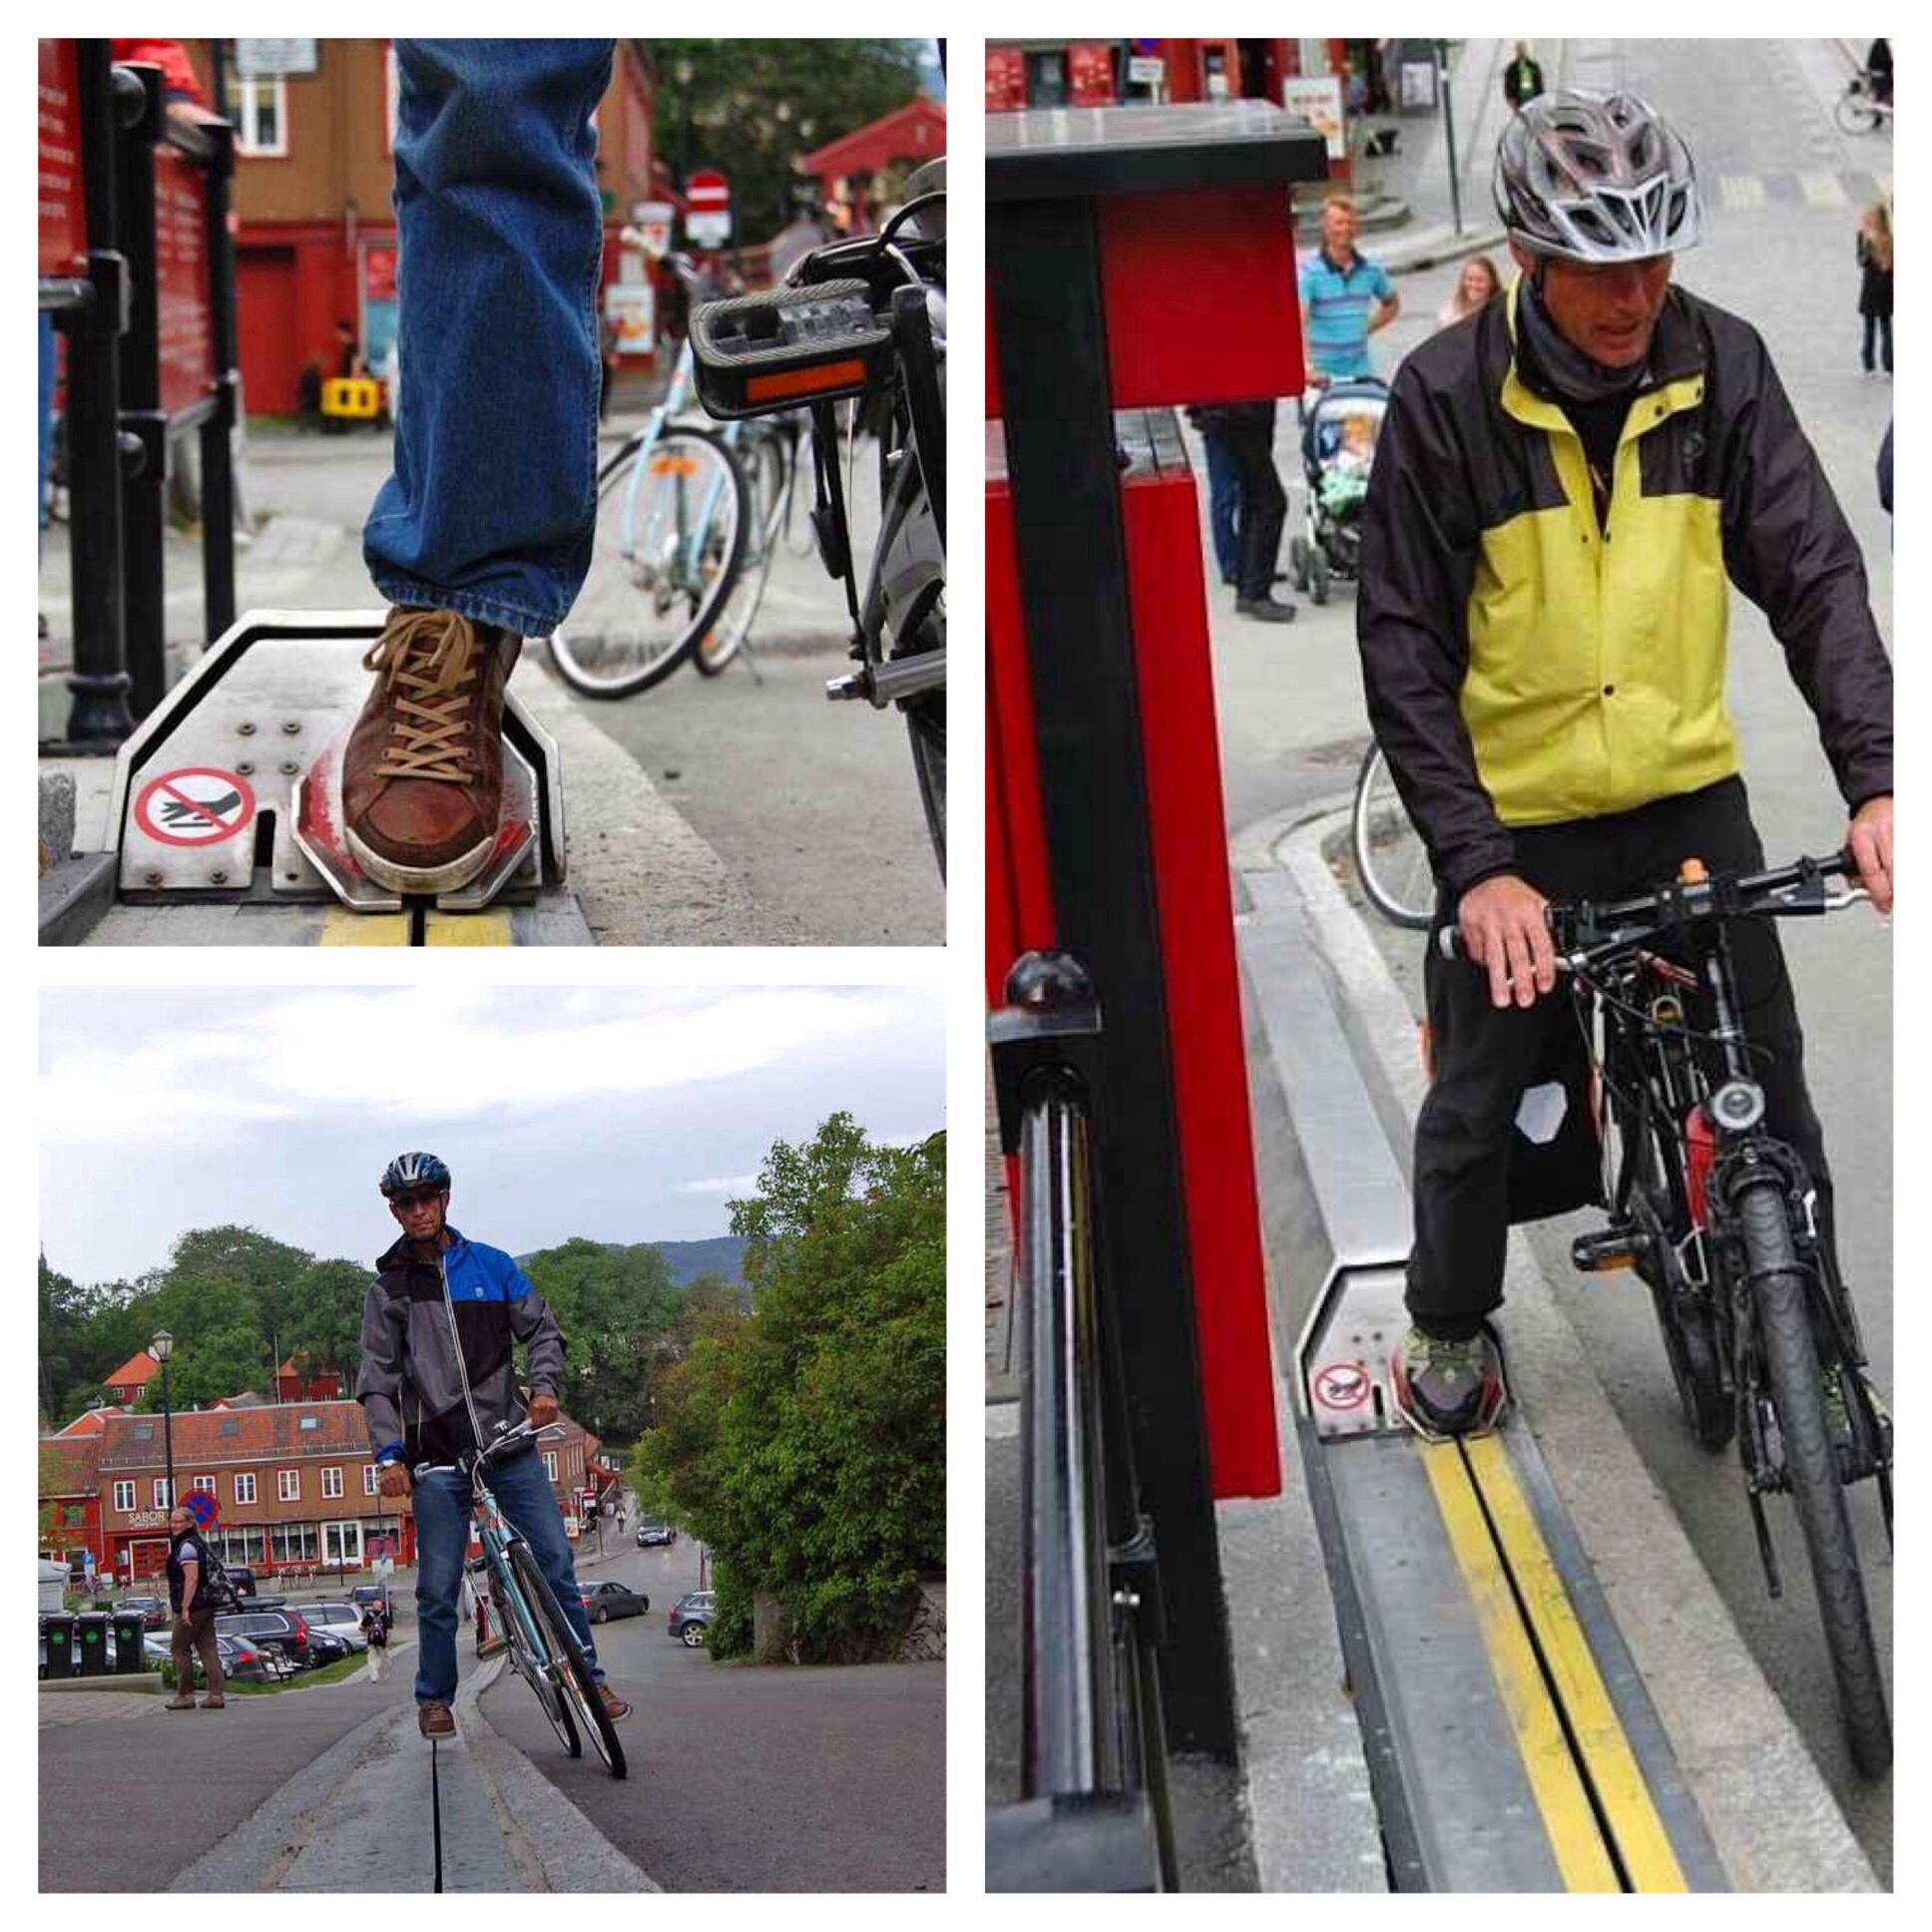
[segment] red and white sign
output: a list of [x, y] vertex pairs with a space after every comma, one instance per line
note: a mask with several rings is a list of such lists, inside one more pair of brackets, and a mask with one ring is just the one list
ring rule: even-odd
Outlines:
[[686, 189], [688, 207], [685, 226], [688, 240], [694, 246], [721, 247], [729, 241], [731, 225], [729, 187], [725, 177], [717, 170], [701, 170], [692, 175]]
[[1330, 1363], [1318, 1371], [1314, 1379], [1313, 1388], [1315, 1401], [1326, 1409], [1345, 1412], [1361, 1407], [1369, 1398], [1371, 1379], [1365, 1367], [1358, 1362]]
[[216, 845], [234, 837], [251, 823], [256, 808], [253, 791], [245, 779], [238, 773], [212, 767], [192, 767], [165, 773], [146, 784], [135, 803], [135, 820], [145, 835], [165, 844], [184, 847]]
[[207, 174], [165, 141], [155, 149], [157, 291], [161, 401], [171, 419], [211, 399], [215, 377], [210, 274], [207, 242]]
[[87, 244], [80, 165], [77, 59], [73, 39], [42, 39], [39, 43], [38, 99], [39, 147], [39, 273], [48, 276], [72, 276], [85, 272]]

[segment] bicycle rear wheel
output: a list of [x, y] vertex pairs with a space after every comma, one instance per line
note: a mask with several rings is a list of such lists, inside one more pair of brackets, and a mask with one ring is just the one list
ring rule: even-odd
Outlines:
[[732, 448], [746, 486], [749, 535], [742, 559], [723, 609], [700, 640], [692, 658], [697, 671], [708, 677], [717, 677], [738, 653], [758, 613], [775, 556], [785, 509], [786, 457], [779, 434], [756, 425]]
[[1846, 133], [1868, 133], [1876, 128], [1881, 117], [1880, 110], [1868, 92], [1854, 83], [1838, 99], [1834, 107], [1834, 117], [1839, 128]]
[[1820, 1386], [1820, 1367], [1810, 1319], [1810, 1274], [1794, 1248], [1782, 1187], [1769, 1182], [1746, 1190], [1736, 1205], [1763, 1359], [1782, 1445], [1787, 1480], [1804, 1536], [1851, 1757], [1867, 1778], [1882, 1777], [1893, 1759], [1891, 1726], [1858, 1554], [1852, 1535]]
[[570, 1757], [581, 1756], [582, 1746], [570, 1704], [545, 1669], [546, 1641], [533, 1604], [526, 1599], [515, 1571], [491, 1566], [493, 1610], [502, 1618], [512, 1668], [528, 1683]]
[[625, 1778], [628, 1772], [626, 1756], [614, 1726], [604, 1707], [580, 1642], [564, 1617], [527, 1544], [513, 1543], [509, 1555], [518, 1583], [545, 1628], [551, 1680], [568, 1704], [578, 1729], [595, 1744], [613, 1778]]
[[1381, 914], [1400, 927], [1425, 931], [1432, 921], [1436, 898], [1433, 874], [1426, 851], [1395, 788], [1379, 744], [1372, 744], [1363, 762], [1356, 785], [1351, 823], [1352, 856], [1365, 894]]
[[695, 651], [724, 610], [744, 556], [751, 523], [745, 483], [729, 451], [715, 433], [698, 425], [671, 427], [633, 461], [611, 465], [601, 483], [591, 567], [568, 620], [549, 640], [552, 657], [567, 684], [585, 696], [616, 700], [647, 691], [667, 678]]

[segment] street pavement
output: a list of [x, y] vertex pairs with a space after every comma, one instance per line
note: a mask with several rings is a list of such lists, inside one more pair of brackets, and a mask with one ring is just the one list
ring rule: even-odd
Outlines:
[[[572, 884], [599, 944], [938, 944], [944, 940], [944, 892], [929, 842], [902, 720], [822, 699], [824, 681], [843, 674], [849, 626], [841, 591], [815, 562], [780, 547], [751, 640], [756, 672], [740, 663], [716, 680], [683, 668], [658, 690], [616, 703], [584, 701], [561, 685], [541, 648], [527, 646], [516, 674], [519, 691], [561, 742]], [[248, 437], [244, 484], [255, 535], [237, 546], [237, 609], [379, 609], [361, 557], [360, 526], [391, 461], [387, 432], [325, 437], [258, 425]], [[71, 664], [71, 602], [65, 526], [45, 533], [37, 596], [52, 635], [41, 644], [40, 731], [58, 735], [68, 713], [63, 673]], [[204, 625], [199, 543], [172, 531], [165, 544], [167, 634], [175, 673], [197, 655]], [[876, 489], [861, 459], [852, 479], [855, 551], [862, 563], [876, 522]], [[105, 798], [82, 770], [82, 850]], [[149, 925], [111, 919], [100, 943], [147, 942]], [[603, 456], [639, 418], [614, 416], [604, 430]]]
[[592, 1570], [648, 1592], [650, 1615], [608, 1623], [594, 1632], [602, 1666], [635, 1711], [619, 1728], [631, 1765], [628, 1779], [614, 1782], [593, 1757], [565, 1758], [527, 1688], [505, 1677], [483, 1697], [489, 1723], [577, 1805], [612, 1843], [668, 1891], [943, 1891], [945, 1887], [945, 1670], [929, 1663], [831, 1669], [722, 1665], [668, 1637], [666, 1614], [679, 1595], [698, 1586], [698, 1552], [688, 1538], [671, 1548], [628, 1552]]
[[[1707, 240], [1677, 266], [1684, 285], [1749, 318], [1760, 330], [1864, 552], [1878, 626], [1891, 637], [1892, 557], [1889, 523], [1876, 502], [1873, 462], [1892, 407], [1891, 383], [1860, 374], [1853, 239], [1861, 203], [1890, 188], [1889, 138], [1838, 135], [1828, 112], [1847, 70], [1839, 42], [1563, 42], [1550, 79], [1635, 89], [1674, 118], [1693, 148], [1706, 195]], [[1803, 1568], [1786, 1525], [1779, 1529], [1786, 1595], [1768, 1601], [1734, 1464], [1707, 1459], [1686, 1441], [1647, 1305], [1618, 1289], [1586, 1284], [1568, 1268], [1569, 1223], [1555, 1223], [1532, 1239], [1653, 1479], [1670, 1499], [1759, 1664], [1799, 1726], [1881, 1876], [1890, 1874], [1891, 1784], [1864, 1787], [1847, 1763]], [[1837, 1177], [1841, 1249], [1883, 1393], [1892, 1392], [1892, 973], [1890, 925], [1862, 910], [1784, 932], [1808, 1044], [1807, 1069]], [[1367, 736], [1353, 633], [1353, 591], [1341, 586], [1323, 610], [1304, 600], [1292, 628], [1257, 627], [1233, 616], [1230, 593], [1212, 594], [1212, 634], [1229, 837], [1252, 837], [1347, 794]], [[1733, 596], [1730, 687], [1756, 818], [1770, 858], [1835, 848], [1845, 819], [1807, 713], [1761, 613]], [[1373, 341], [1382, 372], [1429, 331], [1461, 265], [1454, 261], [1398, 278], [1404, 313]], [[1873, 1497], [1860, 1491], [1853, 1500], [1881, 1646], [1890, 1654], [1891, 1568]], [[1304, 504], [1292, 406], [1282, 406], [1275, 463], [1290, 491], [1290, 534]], [[1412, 937], [1376, 929], [1414, 999], [1420, 954]]]

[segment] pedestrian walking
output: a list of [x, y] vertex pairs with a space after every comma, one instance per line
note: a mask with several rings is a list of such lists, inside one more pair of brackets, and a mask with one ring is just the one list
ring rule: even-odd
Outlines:
[[1543, 70], [1533, 57], [1530, 42], [1520, 40], [1515, 43], [1514, 57], [1504, 71], [1504, 91], [1509, 107], [1515, 111], [1544, 92]]
[[1475, 255], [1465, 261], [1455, 287], [1438, 312], [1438, 326], [1448, 327], [1474, 313], [1502, 291], [1501, 275], [1493, 260], [1486, 255]]
[[176, 1682], [175, 1694], [164, 1707], [175, 1710], [197, 1708], [194, 1692], [194, 1662], [199, 1653], [206, 1679], [206, 1692], [201, 1708], [225, 1708], [224, 1685], [216, 1629], [217, 1607], [205, 1586], [213, 1570], [211, 1555], [188, 1508], [178, 1505], [170, 1514], [171, 1543], [166, 1567], [173, 1620], [171, 1650]]
[[1276, 403], [1272, 399], [1200, 406], [1197, 417], [1205, 432], [1217, 438], [1234, 479], [1235, 552], [1233, 576], [1236, 614], [1265, 623], [1284, 624], [1294, 621], [1295, 606], [1272, 595], [1287, 499], [1274, 467], [1272, 448], [1276, 416]]
[[1893, 372], [1892, 322], [1893, 300], [1893, 236], [1888, 209], [1882, 201], [1866, 208], [1861, 218], [1857, 241], [1857, 261], [1861, 271], [1859, 310], [1863, 323], [1861, 358], [1865, 375], [1874, 375], [1874, 335], [1881, 345], [1883, 375], [1890, 377]]

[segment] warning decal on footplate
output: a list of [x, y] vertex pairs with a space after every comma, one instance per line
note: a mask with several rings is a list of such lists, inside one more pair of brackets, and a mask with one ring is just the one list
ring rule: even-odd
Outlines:
[[255, 813], [255, 800], [251, 787], [241, 774], [212, 767], [191, 767], [165, 773], [149, 782], [138, 795], [133, 813], [143, 833], [168, 845], [191, 847], [222, 843], [247, 827]]

